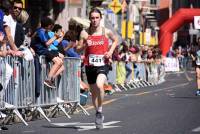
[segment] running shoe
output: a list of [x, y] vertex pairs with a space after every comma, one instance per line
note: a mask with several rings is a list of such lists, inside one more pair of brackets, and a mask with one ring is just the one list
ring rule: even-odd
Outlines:
[[1, 130], [8, 130], [8, 128], [4, 126], [3, 125], [0, 129]]
[[196, 92], [196, 96], [200, 96], [200, 90], [197, 90]]
[[102, 113], [101, 112], [97, 112], [96, 115], [95, 121], [96, 129], [103, 129], [103, 125], [104, 117]]
[[44, 84], [50, 88], [56, 88], [56, 87], [51, 80], [46, 80], [45, 79]]

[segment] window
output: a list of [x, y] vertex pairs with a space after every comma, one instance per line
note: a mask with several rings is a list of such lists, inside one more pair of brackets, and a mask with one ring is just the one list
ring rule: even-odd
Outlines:
[[157, 5], [155, 4], [157, 4], [157, 0], [151, 0], [150, 3], [151, 4]]

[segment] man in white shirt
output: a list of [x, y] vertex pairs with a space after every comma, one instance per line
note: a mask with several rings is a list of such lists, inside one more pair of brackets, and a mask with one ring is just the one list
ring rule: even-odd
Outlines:
[[[12, 4], [12, 6], [10, 10], [10, 14], [9, 15], [5, 15], [4, 18], [4, 28], [6, 35], [8, 39], [9, 44], [12, 51], [11, 52], [13, 55], [18, 56], [22, 56], [23, 54], [20, 50], [19, 52], [17, 46], [20, 47], [18, 46], [20, 45], [16, 45], [15, 36], [16, 36], [17, 20], [16, 21], [17, 16], [19, 16], [23, 8], [22, 9], [23, 5], [23, 4], [21, 0], [14, 0]], [[22, 34], [20, 34], [22, 38], [22, 39], [20, 38], [22, 41], [24, 37], [23, 38], [23, 31], [21, 31]]]

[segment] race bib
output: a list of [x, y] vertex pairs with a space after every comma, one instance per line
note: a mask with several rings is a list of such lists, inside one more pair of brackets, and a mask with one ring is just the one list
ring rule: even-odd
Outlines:
[[105, 64], [104, 59], [104, 55], [98, 55], [90, 54], [89, 57], [89, 65], [96, 66], [104, 66]]

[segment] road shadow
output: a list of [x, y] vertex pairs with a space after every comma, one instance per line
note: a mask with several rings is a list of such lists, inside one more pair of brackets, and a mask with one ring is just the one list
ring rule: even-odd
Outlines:
[[57, 128], [63, 128], [76, 129], [82, 129], [80, 127], [74, 126], [63, 126], [49, 125], [44, 125], [41, 127], [46, 128], [54, 128], [52, 129]]
[[181, 99], [194, 99], [195, 100], [200, 99], [200, 97], [198, 96], [170, 96], [170, 98]]
[[[60, 128], [66, 128], [64, 129], [68, 128], [66, 129], [71, 129], [79, 131], [83, 131], [82, 130], [84, 131], [84, 129], [80, 126], [81, 127], [74, 125], [61, 126], [55, 125], [44, 125], [41, 127], [46, 128], [53, 128], [51, 129]], [[98, 131], [101, 129], [96, 129], [95, 127], [93, 128], [87, 129], [87, 131]]]

